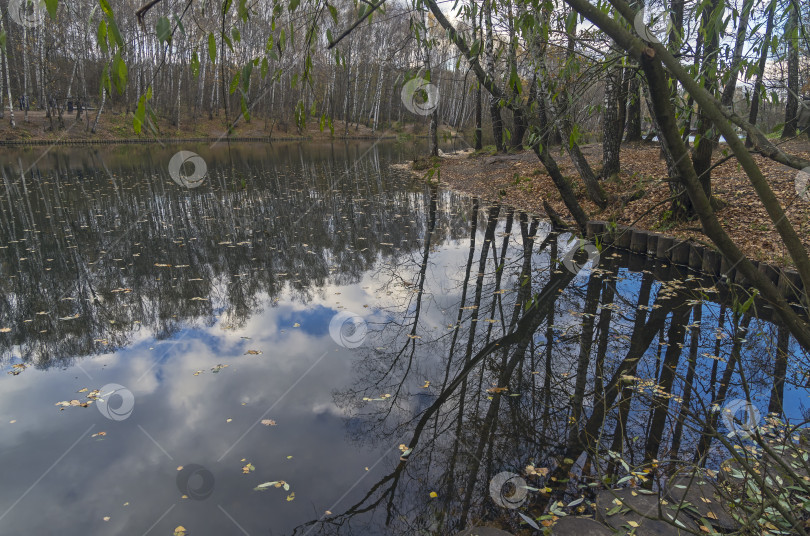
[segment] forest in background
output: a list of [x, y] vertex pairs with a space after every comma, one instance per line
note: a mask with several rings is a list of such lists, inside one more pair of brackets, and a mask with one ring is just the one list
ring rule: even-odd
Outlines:
[[[303, 129], [308, 119], [326, 128], [330, 119], [341, 121], [344, 137], [362, 125], [374, 131], [425, 121], [405, 108], [399, 94], [408, 80], [421, 75], [437, 86], [439, 123], [452, 129], [470, 132], [482, 123], [487, 142], [501, 144], [516, 127], [509, 107], [497, 100], [498, 118], [489, 94], [481, 86], [465, 54], [456, 49], [442, 26], [419, 5], [388, 1], [372, 12], [371, 4], [345, 1], [304, 3], [231, 2], [225, 15], [219, 2], [178, 0], [151, 2], [79, 0], [59, 3], [52, 19], [46, 12], [56, 1], [11, 0], [0, 7], [3, 54], [0, 99], [7, 124], [28, 120], [29, 110], [46, 112], [47, 129], [63, 129], [70, 101], [73, 114], [90, 107], [87, 128], [95, 130], [99, 110], [122, 114], [134, 113], [145, 94], [157, 124], [159, 117], [181, 130], [198, 118], [258, 117], [268, 125]], [[807, 93], [810, 48], [803, 23], [809, 13], [798, 11], [799, 33], [789, 1], [721, 2], [715, 38], [706, 43], [701, 28], [705, 2], [681, 2], [681, 61], [721, 82], [728, 89], [723, 99], [770, 134], [798, 115], [800, 95]], [[632, 142], [654, 135], [638, 69], [613, 47], [609, 38], [589, 25], [572, 21], [572, 10], [562, 2], [543, 4], [549, 18], [543, 39], [544, 79], [557, 97], [553, 114], [571, 124], [569, 137], [593, 142], [608, 123], [624, 125], [624, 139]], [[513, 88], [526, 101], [543, 87], [531, 49], [540, 44], [527, 35], [527, 17], [534, 17], [540, 5], [511, 1], [457, 4], [453, 19], [458, 29], [474, 38], [469, 40], [489, 73]], [[644, 7], [644, 20], [657, 36], [666, 34], [665, 6], [655, 1]], [[681, 104], [694, 131], [699, 119], [687, 94]], [[330, 50], [330, 41], [361, 18], [365, 20]], [[558, 127], [554, 134], [558, 143], [563, 138]], [[506, 121], [506, 134], [498, 123]]]

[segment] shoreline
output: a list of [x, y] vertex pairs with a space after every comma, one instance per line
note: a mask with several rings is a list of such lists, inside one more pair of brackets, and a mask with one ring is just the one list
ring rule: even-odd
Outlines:
[[[658, 224], [670, 206], [662, 202], [668, 194], [668, 187], [660, 174], [663, 164], [658, 157], [658, 146], [635, 146], [622, 147], [622, 176], [618, 184], [602, 181], [614, 199], [608, 209], [601, 211], [587, 199], [571, 163], [563, 156], [558, 162], [565, 176], [574, 182], [578, 199], [589, 216], [586, 239], [624, 251], [721, 279], [730, 284], [747, 285], [747, 281], [719, 252], [702, 231], [699, 221], [673, 222], [669, 227]], [[528, 151], [514, 154], [475, 154], [469, 151], [439, 156], [439, 182], [442, 187], [493, 203], [499, 202], [548, 220], [554, 219], [542, 208], [545, 202], [569, 225], [572, 221], [555, 188], [534, 154]], [[766, 213], [749, 200], [755, 194], [742, 171], [733, 176], [736, 160], [732, 160], [716, 168], [720, 171], [713, 179], [713, 194], [725, 204], [717, 213], [734, 240], [762, 274], [772, 281], [787, 300], [795, 303], [803, 287], [797, 271], [792, 266], [787, 255], [779, 255], [775, 245], [781, 243]], [[806, 243], [810, 243], [810, 202], [795, 195], [795, 171], [758, 156], [760, 166], [768, 173], [771, 186], [789, 212], [791, 221]], [[394, 166], [424, 180], [426, 172], [414, 170], [410, 163]], [[588, 155], [592, 166], [596, 169], [601, 152], [591, 150]], [[805, 142], [798, 150], [810, 153], [810, 143]], [[640, 193], [638, 200], [628, 202], [621, 199]], [[647, 168], [651, 174], [643, 177], [637, 168]], [[761, 241], [754, 234], [764, 235]], [[625, 158], [632, 161], [625, 166]]]
[[[318, 137], [310, 136], [283, 136], [263, 137], [243, 136], [229, 137], [225, 136], [219, 137], [199, 137], [183, 138], [179, 137], [165, 138], [148, 138], [144, 139], [136, 138], [88, 139], [51, 139], [43, 138], [23, 140], [0, 140], [0, 147], [18, 147], [55, 145], [66, 146], [107, 145], [122, 145], [131, 144], [136, 145], [159, 144], [196, 143], [233, 142], [252, 143], [267, 143], [295, 141], [300, 142], [356, 141], [373, 140], [395, 140], [400, 138], [396, 135], [380, 136], [359, 135], [353, 136]], [[418, 139], [427, 137], [425, 136], [411, 136]]]

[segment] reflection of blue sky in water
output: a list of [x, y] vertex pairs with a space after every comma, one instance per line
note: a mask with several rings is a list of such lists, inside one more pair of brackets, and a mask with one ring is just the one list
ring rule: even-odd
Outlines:
[[[180, 330], [164, 340], [154, 340], [151, 325], [131, 329], [125, 348], [39, 369], [32, 367], [17, 376], [0, 376], [0, 516], [19, 500], [0, 522], [0, 534], [169, 534], [182, 524], [192, 534], [239, 534], [234, 520], [250, 534], [282, 534], [330, 509], [337, 513], [356, 503], [374, 483], [396, 467], [400, 443], [409, 443], [409, 426], [397, 427], [431, 404], [440, 384], [457, 314], [470, 244], [467, 238], [451, 238], [447, 228], [436, 230], [426, 270], [416, 339], [409, 339], [411, 319], [416, 312], [415, 285], [420, 270], [424, 234], [417, 234], [411, 249], [376, 254], [354, 277], [332, 274], [317, 286], [301, 282], [302, 289], [284, 281], [279, 293], [258, 292], [246, 315], [234, 321], [225, 280], [211, 286], [210, 297], [213, 313], [181, 322]], [[584, 272], [558, 297], [551, 340], [554, 342], [551, 372], [559, 385], [554, 409], [564, 411], [577, 361], [581, 312], [590, 273]], [[626, 355], [642, 274], [621, 268], [617, 285], [606, 363], [612, 367]], [[135, 411], [126, 421], [107, 421], [94, 406], [59, 410], [54, 403], [84, 397], [80, 388], [96, 389], [108, 383], [124, 384], [135, 396]], [[390, 417], [379, 422], [382, 402], [362, 402], [362, 398], [394, 393], [405, 367], [394, 367], [394, 374], [378, 385], [371, 381], [388, 363], [385, 359], [410, 343], [416, 344], [415, 360]], [[329, 322], [338, 311], [350, 311], [364, 315], [371, 331], [364, 345], [352, 351], [335, 344], [329, 333]], [[199, 463], [216, 477], [213, 493], [205, 502], [182, 499], [176, 486], [177, 467]], [[499, 311], [492, 303], [496, 264], [490, 258], [485, 265], [476, 349], [484, 331], [504, 329]], [[506, 290], [502, 307], [510, 314], [522, 263], [521, 236], [516, 222], [510, 237], [501, 287]], [[439, 488], [434, 472], [423, 483], [418, 469], [425, 457], [410, 461], [414, 468], [408, 496], [397, 498], [419, 514], [431, 509], [427, 491]], [[776, 339], [768, 322], [752, 322], [742, 360], [748, 363], [772, 350], [769, 346]], [[699, 355], [713, 352], [719, 305], [707, 302], [704, 305]], [[409, 189], [415, 201], [401, 220], [415, 220], [423, 232], [427, 216], [423, 186], [386, 183], [391, 188]], [[548, 278], [549, 255], [536, 253], [547, 230], [541, 225], [532, 255], [533, 287], [536, 292]], [[470, 200], [443, 196], [438, 211], [443, 224], [470, 210]], [[485, 213], [480, 214], [466, 305], [470, 306], [484, 240]], [[785, 409], [789, 417], [798, 418], [803, 408], [806, 391], [786, 385]], [[768, 375], [752, 367], [749, 377], [765, 413], [769, 394]], [[654, 374], [658, 337], [647, 350], [636, 375], [646, 379]], [[287, 492], [275, 488], [262, 492], [252, 490], [263, 481], [287, 480], [296, 500], [286, 501]], [[530, 446], [514, 445], [515, 467], [525, 464], [528, 456], [543, 456]], [[435, 442], [437, 467], [447, 466], [441, 448], [452, 442], [452, 433]], [[466, 345], [472, 311], [465, 309], [458, 346]], [[712, 360], [699, 356], [698, 382], [705, 383]], [[504, 229], [503, 212], [493, 244], [500, 260]], [[533, 334], [539, 353], [545, 351], [546, 326]], [[460, 218], [454, 237], [469, 236], [469, 218]], [[373, 223], [381, 196], [369, 195]], [[638, 398], [633, 405], [642, 417], [650, 413]], [[276, 426], [254, 425], [260, 418], [275, 420]], [[485, 391], [469, 397], [486, 405]], [[250, 462], [257, 469], [246, 475], [241, 468]], [[649, 305], [662, 288], [655, 282]], [[99, 431], [107, 434], [102, 441], [89, 437]], [[586, 415], [592, 406], [592, 396], [585, 397]], [[361, 533], [374, 534], [379, 520]], [[388, 242], [391, 236], [377, 236], [377, 243]], [[483, 380], [483, 390], [491, 387], [489, 376]], [[217, 253], [228, 250], [226, 245], [212, 248]], [[542, 384], [542, 374], [533, 377], [536, 385]], [[13, 357], [20, 349], [4, 348]], [[39, 482], [36, 480], [64, 455]]]

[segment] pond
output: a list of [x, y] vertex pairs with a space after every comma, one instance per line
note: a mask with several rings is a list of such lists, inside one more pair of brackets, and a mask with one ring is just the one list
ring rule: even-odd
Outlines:
[[[716, 469], [730, 454], [708, 431], [728, 437], [764, 422], [770, 410], [798, 423], [806, 419], [807, 356], [764, 306], [743, 290], [662, 262], [590, 244], [583, 248], [536, 216], [432, 186], [390, 166], [415, 156], [411, 145], [356, 143], [138, 147], [6, 150], [0, 200], [0, 534], [173, 534], [181, 526], [190, 534], [450, 534], [476, 523], [492, 523], [517, 531], [559, 499], [569, 513], [592, 513], [588, 484], [641, 468], [693, 463]], [[520, 475], [530, 485], [503, 492], [510, 475]]]

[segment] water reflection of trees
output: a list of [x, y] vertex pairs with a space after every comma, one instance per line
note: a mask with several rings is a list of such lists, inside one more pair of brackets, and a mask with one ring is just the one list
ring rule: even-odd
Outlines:
[[[386, 164], [393, 154], [376, 148], [364, 155], [348, 145], [342, 150], [288, 146], [269, 155], [235, 150], [204, 153], [210, 170], [206, 185], [193, 191], [179, 188], [169, 179], [166, 165], [174, 149], [141, 150], [131, 162], [116, 154], [66, 158], [59, 153], [48, 154], [27, 173], [19, 173], [29, 162], [3, 168], [3, 187], [0, 191], [0, 326], [12, 329], [0, 335], [0, 351], [5, 361], [14, 354], [40, 367], [62, 364], [74, 357], [110, 351], [128, 344], [134, 333], [146, 327], [162, 340], [195, 323], [210, 325], [219, 317], [225, 325], [237, 327], [284, 291], [299, 302], [308, 303], [327, 286], [355, 282], [381, 259], [394, 259], [419, 246], [431, 193], [417, 183], [402, 186], [404, 179], [391, 176]], [[443, 241], [454, 236], [464, 215], [445, 210], [432, 225]], [[441, 194], [444, 204], [453, 205], [457, 196], [449, 193]]]
[[[640, 486], [656, 489], [669, 470], [691, 465], [714, 468], [730, 454], [719, 410], [736, 397], [753, 400], [764, 416], [770, 411], [782, 418], [785, 390], [804, 390], [807, 355], [791, 341], [786, 329], [756, 316], [759, 303], [747, 308], [731, 289], [660, 263], [632, 272], [625, 267], [639, 262], [617, 253], [603, 252], [599, 267], [576, 277], [554, 261], [568, 248], [565, 239], [526, 215], [492, 205], [467, 225], [469, 250], [466, 265], [452, 273], [453, 303], [441, 303], [442, 316], [419, 310], [435, 290], [424, 288], [425, 269], [432, 265], [430, 223], [426, 226], [421, 260], [392, 268], [389, 278], [412, 290], [358, 364], [356, 386], [335, 394], [337, 402], [350, 411], [351, 433], [357, 442], [376, 443], [393, 450], [387, 475], [367, 488], [366, 496], [342, 511], [302, 525], [301, 534], [315, 525], [325, 533], [451, 534], [470, 525], [494, 520], [516, 530], [521, 520], [513, 510], [498, 507], [491, 497], [490, 480], [503, 470], [520, 474], [536, 489], [519, 511], [535, 518], [560, 499], [564, 505], [578, 497], [593, 499], [605, 477], [614, 482], [634, 471], [646, 471], [646, 480], [633, 477]], [[528, 465], [549, 470], [527, 475], [523, 469]], [[593, 512], [586, 501], [570, 513]], [[397, 462], [398, 446], [413, 450]], [[479, 200], [471, 200], [471, 213], [479, 214]], [[806, 419], [794, 405], [792, 419]], [[429, 222], [437, 219], [434, 205], [429, 212]]]
[[[306, 304], [331, 286], [352, 283], [373, 269], [392, 302], [359, 359], [355, 387], [336, 394], [337, 402], [349, 411], [353, 439], [390, 448], [390, 472], [353, 505], [322, 522], [324, 531], [365, 533], [381, 524], [392, 533], [449, 532], [480, 521], [520, 522], [514, 511], [497, 507], [490, 497], [489, 482], [500, 471], [522, 472], [528, 464], [550, 471], [525, 477], [536, 489], [519, 511], [536, 515], [560, 498], [566, 503], [604, 475], [626, 476], [628, 466], [649, 469], [650, 481], [685, 462], [715, 468], [728, 452], [715, 438], [724, 430], [714, 408], [748, 392], [758, 395], [761, 411], [783, 412], [787, 392], [805, 385], [806, 357], [781, 326], [771, 324], [758, 303], [747, 309], [734, 291], [663, 265], [604, 251], [598, 268], [575, 276], [556, 261], [568, 249], [567, 238], [529, 215], [417, 184], [404, 185], [385, 171], [386, 155], [372, 151], [367, 157], [327, 149], [314, 155], [299, 151], [275, 152], [271, 158], [239, 153], [206, 155], [210, 176], [205, 187], [190, 191], [177, 189], [164, 172], [172, 151], [154, 150], [127, 164], [120, 155], [85, 155], [77, 161], [54, 153], [30, 174], [19, 174], [30, 162], [4, 168], [0, 202], [0, 326], [12, 329], [0, 335], [3, 360], [15, 355], [42, 368], [129, 344], [137, 330], [147, 329], [163, 339], [194, 323], [238, 326], [283, 293]], [[461, 244], [463, 265], [444, 246]], [[400, 443], [413, 451], [398, 463]]]

